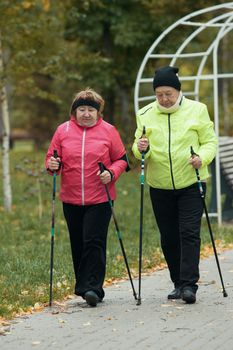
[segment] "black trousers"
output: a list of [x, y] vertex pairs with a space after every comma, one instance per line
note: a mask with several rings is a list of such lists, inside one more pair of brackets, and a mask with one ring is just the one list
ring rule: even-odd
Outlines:
[[90, 290], [95, 291], [100, 298], [103, 299], [104, 295], [103, 285], [106, 271], [106, 245], [108, 228], [111, 216], [111, 210], [109, 202], [86, 206], [81, 206], [63, 203], [63, 210], [69, 231], [73, 264], [76, 279], [75, 294], [79, 295], [83, 297], [85, 293]]
[[[197, 183], [186, 188], [177, 190], [163, 190], [150, 187], [150, 195], [153, 209], [161, 237], [161, 247], [169, 269], [171, 279], [176, 287], [183, 286], [191, 286], [195, 292], [198, 287], [196, 284], [199, 278], [200, 240], [201, 219], [203, 212], [203, 206]], [[203, 182], [203, 188], [206, 192], [206, 184]]]

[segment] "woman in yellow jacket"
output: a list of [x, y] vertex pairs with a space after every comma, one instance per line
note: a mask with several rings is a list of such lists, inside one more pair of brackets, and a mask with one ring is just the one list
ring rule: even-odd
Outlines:
[[[161, 236], [161, 245], [169, 270], [171, 279], [174, 284], [174, 290], [168, 294], [168, 299], [182, 299], [187, 303], [196, 303], [197, 284], [199, 277], [200, 235], [201, 220], [203, 209], [194, 168], [199, 169], [200, 176], [205, 192], [208, 175], [207, 165], [216, 157], [217, 139], [205, 104], [185, 98], [182, 94], [180, 81], [177, 75], [179, 68], [168, 66], [156, 70], [153, 82], [156, 100], [139, 110], [137, 117], [137, 129], [135, 133], [135, 139], [132, 150], [136, 158], [141, 159], [141, 152], [144, 151], [147, 162], [147, 174], [146, 178], [150, 189], [150, 196], [154, 213]], [[197, 155], [191, 158], [190, 149], [191, 145]], [[149, 132], [146, 136], [142, 135], [144, 125]]]

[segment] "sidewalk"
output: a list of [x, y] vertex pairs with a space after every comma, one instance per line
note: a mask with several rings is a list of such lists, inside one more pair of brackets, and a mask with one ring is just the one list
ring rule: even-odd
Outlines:
[[[106, 300], [95, 308], [88, 307], [84, 301], [78, 297], [52, 309], [48, 308], [43, 312], [20, 318], [13, 321], [9, 333], [5, 336], [0, 336], [0, 350], [27, 350], [31, 349], [46, 350], [50, 349], [63, 350], [89, 349], [114, 350], [144, 349], [169, 350], [233, 350], [233, 249], [219, 254], [219, 260], [228, 297], [224, 298], [222, 292], [217, 267], [214, 256], [201, 261], [200, 268], [201, 277], [196, 304], [187, 305], [182, 301], [168, 301], [166, 297], [168, 293], [172, 288], [167, 269], [156, 272], [149, 276], [143, 276], [142, 283], [142, 305], [136, 306], [129, 281], [123, 282], [113, 286], [106, 288]], [[135, 280], [135, 287], [137, 292], [138, 284]]]

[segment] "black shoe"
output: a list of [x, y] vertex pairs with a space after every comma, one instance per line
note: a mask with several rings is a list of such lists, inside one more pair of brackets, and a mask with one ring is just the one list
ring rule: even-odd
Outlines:
[[182, 300], [189, 304], [195, 303], [196, 301], [196, 293], [193, 291], [192, 287], [184, 287], [181, 294]]
[[87, 304], [93, 307], [95, 307], [96, 306], [99, 301], [100, 303], [100, 299], [97, 294], [93, 291], [89, 291], [85, 293], [84, 298], [86, 300]]
[[170, 299], [181, 299], [181, 288], [178, 287], [176, 288], [171, 292], [168, 294], [167, 298]]

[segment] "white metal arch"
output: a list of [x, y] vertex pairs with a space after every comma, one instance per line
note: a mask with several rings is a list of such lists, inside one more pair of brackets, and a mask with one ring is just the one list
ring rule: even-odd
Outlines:
[[[197, 100], [199, 99], [200, 85], [200, 81], [211, 81], [213, 85], [213, 109], [215, 128], [216, 133], [219, 138], [219, 104], [218, 79], [233, 78], [233, 69], [229, 72], [220, 74], [218, 64], [218, 53], [220, 41], [233, 29], [233, 2], [226, 3], [206, 8], [187, 15], [171, 25], [156, 39], [147, 52], [142, 62], [137, 75], [134, 94], [134, 99], [135, 113], [139, 108], [141, 103], [154, 100], [156, 96], [147, 94], [145, 87], [149, 84], [152, 92], [152, 86], [153, 76], [147, 77], [145, 72], [148, 67], [151, 67], [151, 59], [154, 63], [154, 68], [159, 68], [159, 60], [166, 60], [166, 65], [179, 66], [180, 80], [185, 82], [193, 83], [194, 87], [191, 91], [182, 90], [186, 96], [192, 96]], [[169, 35], [179, 27], [189, 28], [187, 37], [183, 40], [182, 44], [171, 53], [160, 53], [160, 47], [167, 40]], [[222, 222], [221, 197], [220, 166], [219, 153], [216, 156], [216, 183], [217, 205], [217, 213], [210, 213], [210, 216], [217, 216], [219, 225]], [[209, 29], [214, 30], [213, 37], [208, 45], [208, 39], [206, 42], [207, 47], [199, 52], [196, 52], [193, 44], [197, 41], [197, 36]], [[191, 59], [200, 59], [200, 62], [196, 64], [196, 71], [191, 75], [183, 74], [181, 66]], [[204, 73], [208, 59], [212, 59], [212, 72], [208, 73]], [[178, 59], [180, 63], [177, 64]]]

